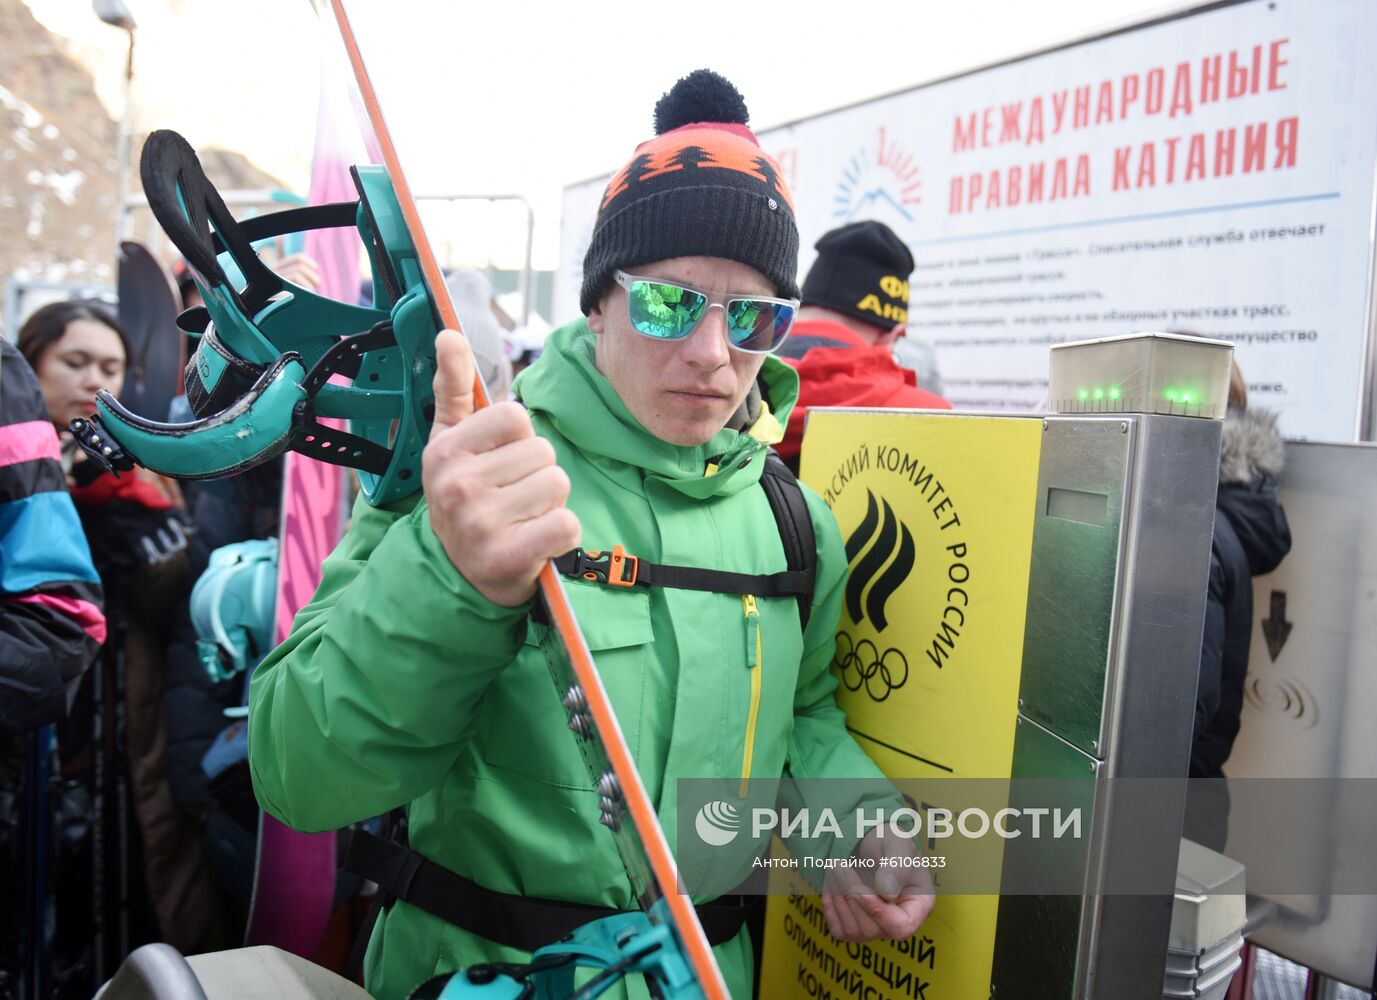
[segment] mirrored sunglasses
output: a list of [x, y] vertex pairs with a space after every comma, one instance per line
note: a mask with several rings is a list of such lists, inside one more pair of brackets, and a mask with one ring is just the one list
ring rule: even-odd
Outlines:
[[731, 347], [747, 353], [770, 353], [777, 349], [790, 332], [799, 306], [799, 300], [707, 292], [661, 279], [634, 276], [618, 270], [614, 278], [626, 291], [631, 324], [638, 333], [653, 339], [665, 341], [681, 340], [691, 335], [713, 306], [721, 308], [725, 317], [727, 340]]

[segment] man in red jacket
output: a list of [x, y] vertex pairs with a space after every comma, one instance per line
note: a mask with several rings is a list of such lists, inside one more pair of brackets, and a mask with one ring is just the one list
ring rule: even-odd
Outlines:
[[897, 365], [891, 347], [906, 332], [909, 280], [915, 262], [905, 243], [883, 223], [862, 220], [828, 232], [815, 244], [818, 254], [802, 286], [802, 304], [791, 335], [776, 353], [798, 371], [801, 383], [799, 399], [778, 452], [796, 471], [807, 411], [814, 406], [840, 406], [951, 409], [942, 397], [917, 387], [915, 372]]

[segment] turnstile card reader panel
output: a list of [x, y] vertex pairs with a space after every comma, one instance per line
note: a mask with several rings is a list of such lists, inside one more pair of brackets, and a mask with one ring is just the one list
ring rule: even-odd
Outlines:
[[1030, 580], [1038, 585], [1030, 588], [1020, 689], [1020, 712], [1092, 756], [1102, 757], [1107, 678], [1114, 635], [1115, 582], [1123, 540], [1124, 512], [1137, 418], [1112, 419], [1048, 418], [1045, 428], [1037, 495]]

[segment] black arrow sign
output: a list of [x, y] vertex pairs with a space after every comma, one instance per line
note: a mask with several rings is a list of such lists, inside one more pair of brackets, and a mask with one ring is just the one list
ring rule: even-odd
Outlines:
[[1271, 661], [1275, 662], [1286, 642], [1294, 624], [1285, 621], [1287, 596], [1286, 591], [1272, 590], [1270, 597], [1270, 616], [1262, 621], [1262, 628]]

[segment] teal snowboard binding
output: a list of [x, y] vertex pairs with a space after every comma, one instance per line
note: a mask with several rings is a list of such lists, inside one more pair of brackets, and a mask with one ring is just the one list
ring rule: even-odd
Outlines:
[[[179, 134], [165, 130], [152, 133], [144, 147], [140, 173], [153, 215], [186, 260], [206, 305], [183, 313], [178, 322], [200, 342], [186, 369], [187, 399], [198, 420], [180, 425], [153, 421], [130, 411], [106, 390], [98, 393], [96, 415], [72, 422], [74, 435], [85, 451], [105, 469], [128, 472], [136, 465], [176, 478], [201, 479], [232, 475], [291, 449], [318, 460], [358, 469], [363, 494], [373, 505], [396, 501], [420, 489], [422, 452], [433, 415], [434, 341], [439, 324], [389, 177], [381, 166], [352, 167], [359, 201], [281, 211], [238, 222], [205, 176], [193, 149]], [[312, 229], [355, 226], [371, 259], [375, 302], [369, 307], [339, 302], [284, 281], [258, 258], [252, 242]], [[321, 423], [321, 418], [348, 419], [348, 432]]]
[[[433, 978], [409, 993], [408, 1000], [593, 1000], [622, 981], [627, 975], [643, 974], [650, 995], [658, 1000], [689, 1000], [703, 995], [668, 925], [653, 925], [642, 912], [602, 918], [580, 927], [565, 940], [536, 951], [528, 964], [489, 964], [473, 966]], [[598, 971], [581, 986], [575, 987], [575, 971], [582, 968]]]

